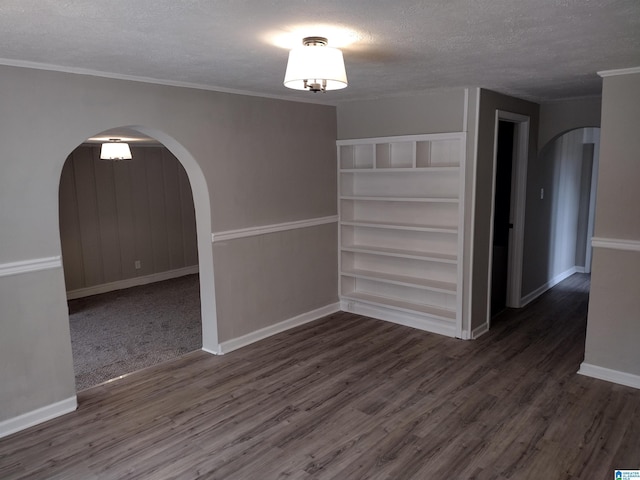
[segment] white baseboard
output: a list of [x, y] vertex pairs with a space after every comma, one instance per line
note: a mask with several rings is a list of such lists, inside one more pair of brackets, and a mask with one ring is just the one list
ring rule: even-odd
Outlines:
[[187, 275], [198, 273], [199, 269], [198, 265], [191, 266], [143, 276], [126, 279], [94, 286], [73, 290], [67, 292], [67, 299], [70, 300], [109, 292], [148, 284], [171, 279]]
[[454, 324], [447, 324], [443, 321], [436, 319], [430, 319], [425, 316], [402, 311], [352, 300], [341, 301], [341, 309], [346, 312], [350, 312], [365, 316], [415, 328], [421, 330], [450, 337], [456, 337], [456, 328]]
[[222, 355], [221, 346], [219, 344], [216, 350], [212, 350], [208, 348], [202, 347], [202, 349], [201, 350], [207, 353], [214, 355]]
[[567, 278], [572, 275], [578, 272], [578, 268], [574, 266], [571, 268], [553, 278], [532, 292], [523, 297], [520, 302], [520, 308], [525, 306], [559, 283]]
[[206, 350], [208, 353], [217, 354], [225, 354], [263, 339], [301, 325], [305, 324], [323, 317], [340, 311], [340, 306], [338, 302], [297, 316], [292, 318], [233, 339], [225, 341], [221, 343], [217, 352]]
[[44, 422], [65, 414], [75, 411], [77, 407], [77, 398], [74, 396], [67, 399], [26, 413], [0, 422], [0, 438], [7, 436], [30, 427]]
[[637, 375], [610, 369], [590, 364], [583, 362], [580, 367], [578, 374], [627, 386], [640, 389], [640, 375]]

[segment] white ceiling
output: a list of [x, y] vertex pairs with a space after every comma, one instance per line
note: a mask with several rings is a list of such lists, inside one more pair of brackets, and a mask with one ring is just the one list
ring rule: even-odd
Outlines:
[[[431, 88], [479, 86], [539, 102], [600, 94], [601, 84], [597, 71], [640, 66], [640, 0], [324, 0], [111, 0], [107, 1], [57, 0], [3, 0], [0, 4], [0, 63], [144, 78], [162, 82], [190, 84], [210, 88], [334, 104], [350, 100], [416, 92]], [[329, 36], [329, 42], [343, 48], [349, 83], [348, 89], [320, 94], [292, 91], [282, 85], [288, 49], [298, 44], [305, 35]]]

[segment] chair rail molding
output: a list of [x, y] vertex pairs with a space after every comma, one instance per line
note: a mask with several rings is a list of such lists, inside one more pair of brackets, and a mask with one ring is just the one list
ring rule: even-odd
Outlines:
[[248, 237], [261, 235], [296, 229], [305, 228], [338, 222], [338, 215], [329, 216], [275, 224], [258, 226], [212, 233], [212, 243]]
[[618, 250], [633, 251], [640, 252], [640, 241], [636, 240], [622, 239], [609, 238], [601, 237], [592, 237], [592, 247], [600, 248], [604, 248]]
[[51, 269], [62, 267], [62, 263], [61, 256], [38, 258], [0, 264], [0, 277], [10, 276], [14, 275]]

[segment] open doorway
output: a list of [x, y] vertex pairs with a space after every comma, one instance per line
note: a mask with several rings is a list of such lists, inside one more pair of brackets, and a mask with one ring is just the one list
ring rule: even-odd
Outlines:
[[591, 268], [593, 252], [592, 247], [592, 241], [594, 230], [596, 197], [599, 162], [599, 146], [600, 128], [586, 128], [582, 130], [583, 138], [583, 150], [582, 160], [580, 197], [578, 230], [576, 252], [576, 263], [578, 271], [582, 271], [585, 273], [591, 273]]
[[178, 159], [166, 148], [151, 138], [131, 142], [132, 160], [114, 161], [100, 159], [100, 144], [84, 143], [70, 155], [62, 171], [59, 194], [61, 243], [68, 296], [76, 378], [78, 390], [200, 348], [203, 342], [198, 279], [198, 247], [194, 201], [188, 176]]
[[[594, 225], [599, 156], [599, 139], [600, 129], [596, 127], [583, 127], [564, 132], [553, 139], [542, 148], [538, 156], [538, 162], [541, 166], [540, 190], [533, 195], [536, 205], [545, 215], [535, 225], [538, 241], [538, 245], [536, 262], [529, 268], [539, 279], [546, 282], [543, 287], [525, 296], [524, 303], [531, 301], [547, 288], [551, 287], [576, 272], [591, 272], [592, 242]], [[535, 285], [527, 286], [527, 290], [531, 290]]]
[[491, 219], [492, 225], [491, 240], [489, 284], [489, 298], [487, 319], [490, 326], [491, 319], [507, 308], [516, 308], [520, 306], [522, 276], [527, 165], [529, 138], [529, 117], [498, 110], [495, 119], [495, 127], [493, 177], [493, 198]]
[[507, 291], [509, 275], [509, 246], [510, 232], [513, 227], [512, 218], [512, 184], [514, 149], [515, 143], [515, 123], [499, 120], [496, 156], [493, 231], [492, 256], [491, 308], [491, 319], [507, 308]]
[[[488, 320], [502, 308], [518, 308], [523, 307], [566, 278], [576, 273], [589, 273], [591, 268], [592, 242], [595, 211], [599, 145], [599, 127], [573, 129], [557, 136], [540, 149], [532, 169], [533, 176], [529, 181], [527, 198], [527, 233], [526, 258], [518, 248], [524, 247], [524, 231], [521, 237], [517, 227], [524, 228], [524, 201], [518, 205], [518, 198], [524, 194], [524, 188], [500, 197], [497, 192], [501, 189], [494, 185], [496, 196], [491, 219], [499, 215], [505, 216], [503, 205], [496, 206], [495, 202], [506, 204], [510, 201], [509, 209], [512, 228], [509, 229], [508, 244], [507, 294], [504, 306], [493, 304], [487, 310]], [[513, 122], [514, 146], [510, 146], [511, 129], [508, 125], [503, 131], [508, 140], [504, 142], [506, 152], [515, 152], [511, 163], [515, 170], [522, 164], [516, 157], [524, 150], [521, 143], [523, 123]], [[495, 162], [496, 182], [500, 182], [499, 178], [509, 178], [508, 167], [501, 175], [498, 166], [499, 128], [502, 117], [499, 111], [496, 120], [496, 151]], [[527, 177], [513, 170], [510, 178], [511, 188], [523, 185]], [[489, 277], [489, 299], [493, 297], [494, 289], [498, 289], [493, 270]], [[494, 252], [492, 248], [490, 263], [492, 268], [497, 264], [493, 262]], [[502, 235], [502, 246], [505, 242], [503, 233], [498, 232], [496, 236]], [[492, 228], [492, 245], [494, 232]]]

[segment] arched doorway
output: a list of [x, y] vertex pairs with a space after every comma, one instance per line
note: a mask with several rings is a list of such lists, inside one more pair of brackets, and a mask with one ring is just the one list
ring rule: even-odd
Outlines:
[[547, 143], [539, 152], [539, 162], [545, 175], [535, 196], [542, 201], [547, 200], [547, 223], [544, 227], [548, 252], [545, 267], [552, 278], [560, 277], [572, 271], [590, 273], [592, 252], [591, 239], [593, 235], [600, 145], [600, 127], [581, 127], [560, 133]]
[[[134, 160], [127, 165], [123, 165], [126, 161], [116, 163], [99, 159], [99, 144], [85, 144], [82, 148], [87, 161], [95, 165], [94, 169], [111, 178], [101, 180], [92, 189], [102, 189], [103, 203], [102, 210], [123, 210], [119, 212], [102, 212], [107, 215], [95, 221], [104, 222], [102, 235], [95, 243], [107, 244], [111, 254], [101, 254], [103, 273], [111, 273], [101, 277], [106, 286], [102, 285], [97, 290], [89, 288], [89, 293], [107, 291], [129, 286], [145, 284], [157, 279], [175, 282], [165, 279], [190, 273], [194, 270], [200, 272], [199, 278], [192, 279], [191, 284], [196, 293], [200, 291], [198, 318], [198, 329], [203, 333], [198, 338], [197, 349], [202, 348], [212, 353], [217, 353], [217, 335], [210, 234], [209, 195], [201, 170], [189, 153], [170, 137], [158, 132], [141, 132], [129, 126], [105, 132], [106, 137], [113, 138], [115, 134], [131, 137], [133, 155], [148, 156], [146, 170], [141, 168]], [[135, 225], [133, 212], [126, 211], [131, 205], [131, 196], [140, 196], [136, 188], [142, 189], [142, 203], [159, 202], [163, 205], [156, 217], [180, 218], [178, 225], [164, 218], [156, 219], [155, 226], [164, 230], [159, 236], [155, 235], [155, 243], [147, 231], [147, 245], [144, 239], [140, 241], [140, 232], [149, 227], [149, 218], [144, 222], [144, 216], [149, 214], [149, 208], [137, 216], [143, 220]], [[134, 365], [148, 366], [145, 361], [156, 363], [166, 358], [165, 354], [153, 356], [148, 360], [141, 358], [142, 352]], [[170, 307], [165, 300], [170, 295], [166, 294], [153, 302], [164, 305], [169, 316]], [[121, 243], [117, 246], [109, 245], [110, 242], [131, 242], [130, 248], [124, 248]], [[64, 259], [72, 249], [63, 247], [66, 239], [62, 238]], [[158, 263], [150, 276], [149, 263]], [[173, 283], [171, 288], [186, 288], [183, 280], [178, 287]], [[170, 145], [161, 143], [157, 136], [162, 136]], [[165, 244], [174, 244], [157, 247], [164, 237]], [[143, 146], [136, 146], [137, 139], [142, 139]], [[137, 243], [137, 253], [133, 253], [133, 243]], [[179, 212], [181, 202], [188, 205]], [[103, 299], [108, 298], [110, 294], [104, 292]], [[60, 181], [65, 182], [65, 170]], [[155, 190], [155, 196], [145, 190]], [[103, 220], [110, 214], [113, 220]], [[159, 164], [149, 169], [149, 165], [154, 165], [155, 160]], [[187, 218], [190, 204], [191, 218]], [[71, 289], [67, 277], [67, 290]], [[151, 295], [151, 290], [147, 289], [146, 295]], [[148, 250], [154, 250], [153, 258]], [[137, 286], [129, 291], [143, 288]], [[160, 255], [156, 255], [156, 250], [161, 250]], [[101, 206], [93, 205], [99, 211]], [[85, 228], [89, 235], [91, 228]], [[64, 219], [61, 211], [61, 224]], [[106, 371], [112, 371], [116, 366]]]

